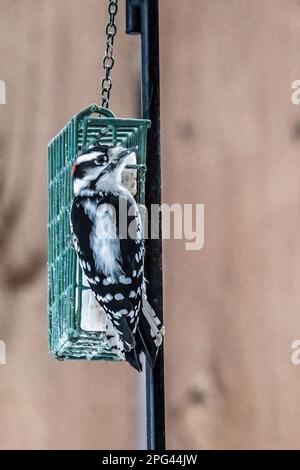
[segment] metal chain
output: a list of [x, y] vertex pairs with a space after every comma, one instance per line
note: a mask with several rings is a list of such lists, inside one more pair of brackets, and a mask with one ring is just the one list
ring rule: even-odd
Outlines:
[[102, 91], [101, 95], [102, 99], [102, 107], [109, 108], [109, 102], [110, 94], [112, 86], [112, 81], [110, 77], [110, 72], [114, 65], [113, 50], [114, 39], [117, 32], [117, 28], [115, 23], [115, 19], [118, 9], [118, 0], [109, 0], [108, 6], [109, 20], [106, 26], [106, 46], [105, 55], [103, 60], [104, 76], [101, 83]]

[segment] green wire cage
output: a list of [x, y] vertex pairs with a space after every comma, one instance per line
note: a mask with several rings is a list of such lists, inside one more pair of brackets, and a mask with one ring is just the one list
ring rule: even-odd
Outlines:
[[48, 272], [48, 302], [49, 350], [52, 356], [61, 359], [119, 360], [124, 359], [111, 351], [106, 336], [106, 318], [104, 313], [96, 302], [77, 261], [76, 254], [72, 244], [69, 215], [73, 196], [72, 189], [71, 167], [75, 160], [77, 153], [97, 139], [101, 135], [101, 142], [128, 147], [137, 147], [137, 162], [124, 170], [123, 177], [139, 204], [144, 204], [144, 187], [146, 168], [146, 152], [147, 130], [150, 126], [150, 121], [138, 119], [117, 119], [110, 110], [93, 104], [76, 114], [50, 143], [48, 147]]

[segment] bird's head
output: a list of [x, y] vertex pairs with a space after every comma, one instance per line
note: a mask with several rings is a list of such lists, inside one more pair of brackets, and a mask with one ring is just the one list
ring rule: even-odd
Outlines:
[[78, 194], [84, 190], [113, 190], [115, 185], [121, 184], [121, 173], [127, 163], [135, 163], [136, 155], [136, 148], [127, 148], [120, 146], [105, 145], [97, 143], [91, 146], [78, 156], [72, 167], [72, 173], [74, 184], [74, 194]]

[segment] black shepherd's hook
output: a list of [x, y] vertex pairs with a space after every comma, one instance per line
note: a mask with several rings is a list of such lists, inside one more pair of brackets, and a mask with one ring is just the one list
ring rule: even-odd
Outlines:
[[[126, 0], [126, 34], [141, 34], [142, 74], [142, 117], [153, 121], [148, 133], [147, 158], [147, 175], [145, 189], [146, 205], [150, 218], [151, 210], [151, 204], [161, 204], [161, 176], [160, 153], [160, 98], [159, 75], [159, 15], [158, 0]], [[147, 421], [147, 446], [149, 450], [165, 450], [165, 414], [164, 391], [164, 370], [163, 345], [159, 351], [156, 364], [153, 370], [146, 365], [146, 391]], [[162, 257], [162, 244], [161, 239], [146, 240], [146, 251], [145, 264], [146, 278], [150, 281], [146, 291], [148, 299], [161, 321], [163, 320]]]

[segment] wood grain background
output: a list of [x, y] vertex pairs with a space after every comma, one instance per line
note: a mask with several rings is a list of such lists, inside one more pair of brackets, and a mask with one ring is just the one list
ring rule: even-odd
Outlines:
[[[233, 449], [257, 448], [261, 449], [300, 448], [300, 368], [291, 364], [291, 342], [300, 337], [300, 257], [299, 240], [300, 218], [300, 108], [291, 103], [291, 80], [300, 79], [300, 0], [161, 0], [161, 71], [163, 194], [165, 203], [205, 203], [205, 246], [201, 252], [185, 252], [183, 241], [165, 241], [164, 248], [166, 339], [166, 383], [168, 448]], [[71, 448], [102, 449], [135, 448], [138, 440], [137, 374], [124, 364], [56, 362], [47, 355], [46, 306], [46, 151], [47, 143], [74, 113], [91, 102], [98, 101], [107, 2], [103, 0], [0, 0], [0, 78], [7, 84], [7, 104], [0, 106], [0, 337], [7, 344], [7, 365], [0, 367], [0, 448], [50, 449]], [[139, 97], [139, 39], [124, 34], [124, 4], [121, 0], [115, 53], [116, 63], [111, 108], [120, 116], [137, 116]]]

